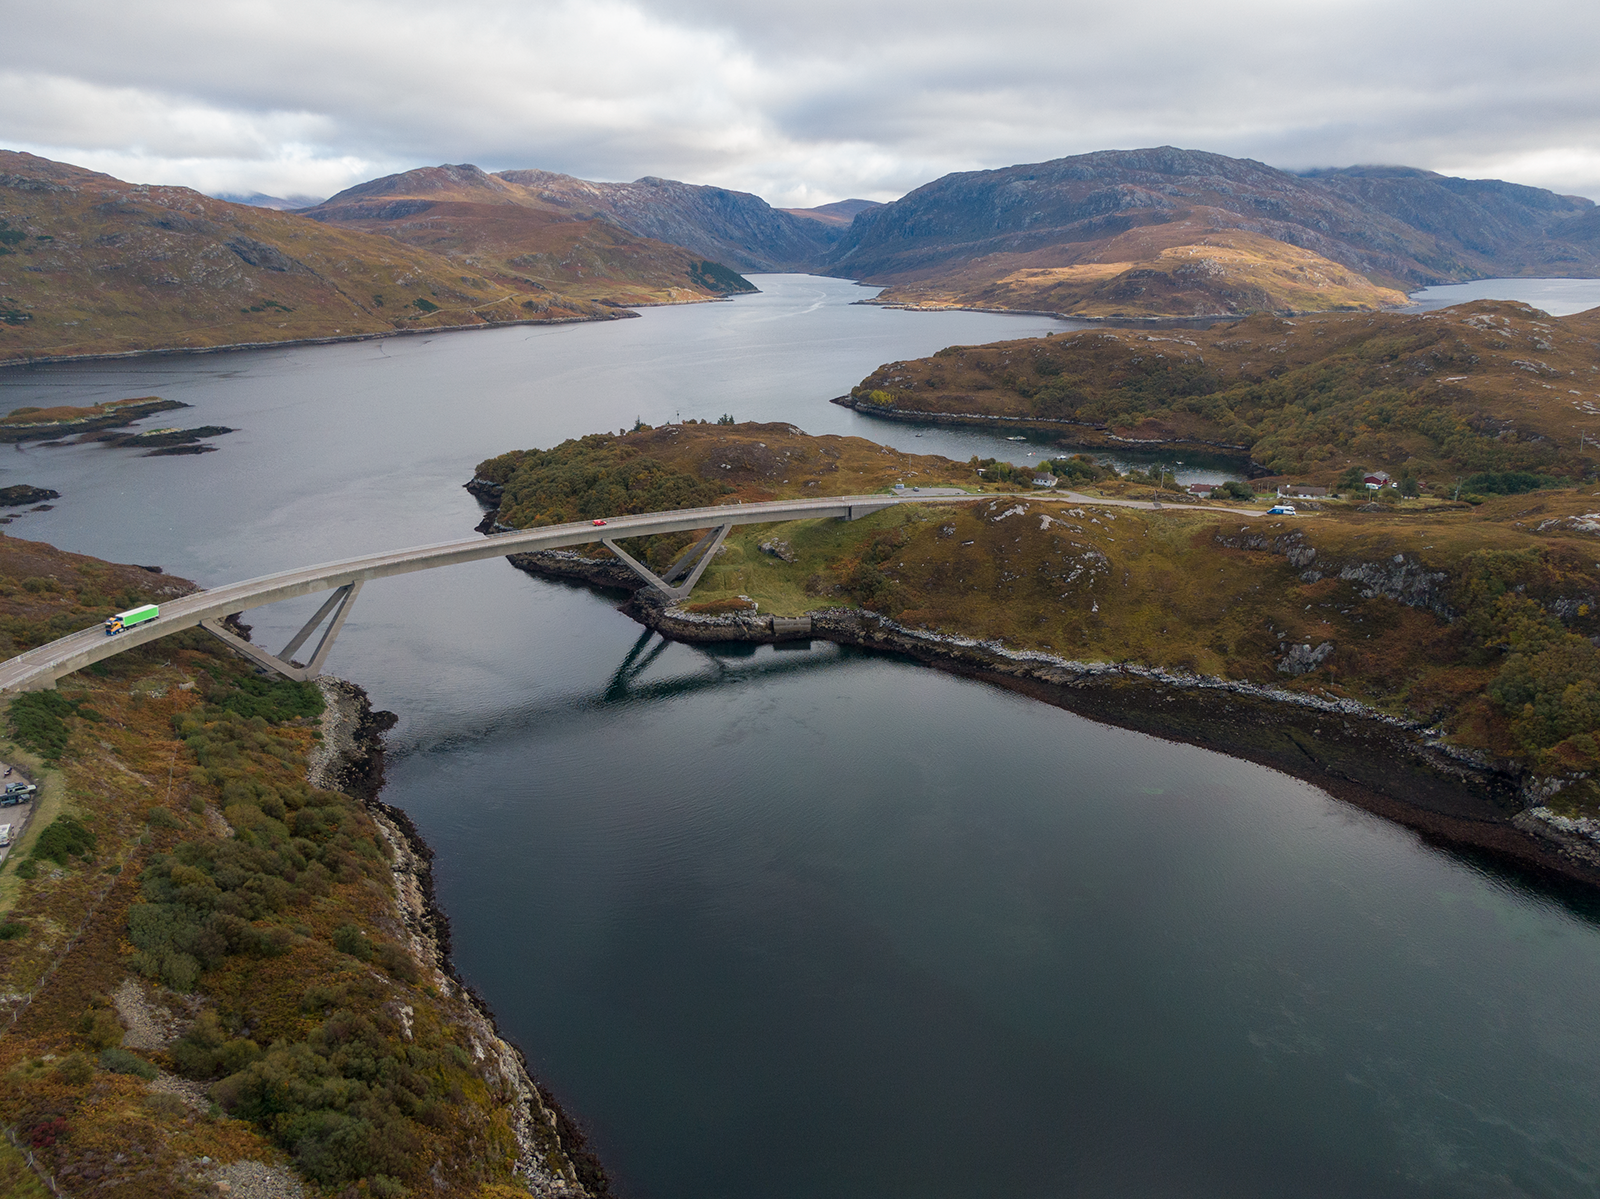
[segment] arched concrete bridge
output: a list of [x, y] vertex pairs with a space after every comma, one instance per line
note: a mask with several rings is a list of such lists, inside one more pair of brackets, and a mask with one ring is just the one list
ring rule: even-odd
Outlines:
[[[721, 506], [610, 518], [602, 524], [590, 521], [471, 538], [365, 556], [291, 570], [204, 590], [162, 604], [160, 617], [110, 638], [98, 624], [0, 663], [0, 693], [51, 689], [59, 678], [105, 658], [185, 628], [202, 627], [254, 661], [296, 680], [317, 677], [362, 585], [372, 579], [520, 553], [601, 542], [668, 599], [686, 598], [733, 526], [821, 518], [853, 520], [896, 505], [901, 499], [881, 495], [837, 497]], [[277, 656], [237, 636], [220, 623], [229, 615], [327, 590], [331, 596]], [[615, 539], [711, 529], [659, 577], [618, 547]], [[292, 656], [321, 627], [324, 631], [306, 666], [293, 665]]]

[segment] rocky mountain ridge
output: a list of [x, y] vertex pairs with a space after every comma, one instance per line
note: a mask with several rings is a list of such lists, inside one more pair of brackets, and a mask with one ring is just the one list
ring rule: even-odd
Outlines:
[[530, 187], [509, 175], [492, 175], [471, 164], [446, 164], [394, 174], [357, 185], [300, 214], [320, 223], [382, 235], [444, 255], [472, 269], [492, 271], [530, 287], [558, 291], [615, 306], [692, 302], [755, 289], [726, 264], [726, 255], [635, 230], [601, 205], [591, 204], [575, 189]]
[[[1107, 151], [993, 170], [951, 174], [857, 219], [830, 259], [830, 274], [853, 270], [866, 277], [899, 276], [990, 253], [1036, 250], [1049, 245], [1093, 242], [1142, 225], [1166, 224], [1197, 208], [1232, 215], [1234, 226], [1314, 251], [1370, 276], [1420, 286], [1488, 275], [1531, 274], [1562, 267], [1575, 274], [1600, 270], [1600, 220], [1591, 201], [1496, 181], [1458, 180], [1406, 168], [1354, 168], [1299, 176], [1250, 160], [1170, 147], [1129, 151]], [[1561, 258], [1538, 253], [1549, 242], [1560, 246]]]
[[829, 257], [825, 272], [889, 286], [884, 301], [917, 305], [1027, 308], [1090, 316], [1221, 315], [1263, 308], [1290, 311], [1394, 305], [1400, 290], [1490, 276], [1593, 276], [1600, 273], [1600, 214], [1589, 200], [1503, 182], [1455, 179], [1409, 168], [1358, 167], [1296, 175], [1250, 160], [1167, 146], [1133, 151], [1106, 151], [996, 170], [953, 173], [857, 217]]
[[790, 271], [814, 269], [825, 259], [840, 230], [829, 222], [809, 219], [770, 207], [762, 198], [748, 193], [648, 176], [629, 183], [593, 182], [542, 170], [499, 171], [495, 178], [524, 187], [549, 204], [602, 214], [634, 234], [676, 244], [742, 271]]

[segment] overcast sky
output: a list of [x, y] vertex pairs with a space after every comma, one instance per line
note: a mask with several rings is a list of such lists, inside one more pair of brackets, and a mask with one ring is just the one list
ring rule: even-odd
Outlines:
[[9, 19], [0, 49], [0, 145], [92, 167], [136, 182], [185, 184], [206, 191], [325, 195], [370, 177], [438, 162], [473, 162], [490, 170], [535, 166], [608, 181], [659, 175], [753, 191], [782, 206], [804, 206], [852, 196], [886, 200], [950, 171], [995, 167], [1102, 149], [1169, 144], [1255, 158], [1283, 168], [1394, 162], [1476, 177], [1497, 177], [1600, 198], [1600, 5], [1591, 0], [1274, 0], [950, 3], [945, 0], [815, 0], [775, 5], [739, 0], [447, 0], [56, 0]]

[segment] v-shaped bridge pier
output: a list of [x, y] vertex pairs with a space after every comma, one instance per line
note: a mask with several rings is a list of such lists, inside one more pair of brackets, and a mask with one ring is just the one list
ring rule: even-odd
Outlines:
[[[199, 626], [250, 660], [295, 681], [307, 681], [319, 677], [336, 638], [342, 629], [354, 600], [362, 585], [360, 580], [337, 588], [311, 618], [276, 656], [237, 635], [222, 621], [208, 618], [200, 621]], [[327, 625], [308, 664], [303, 665], [293, 660], [294, 654], [326, 619]]]
[[[57, 678], [181, 629], [199, 626], [257, 664], [297, 681], [318, 678], [363, 584], [368, 580], [531, 551], [551, 550], [601, 542], [670, 602], [688, 597], [734, 526], [811, 519], [854, 520], [898, 504], [897, 496], [844, 496], [685, 509], [515, 531], [378, 553], [295, 569], [197, 592], [160, 604], [160, 616], [109, 637], [102, 626], [82, 630], [0, 662], [0, 693], [54, 688]], [[331, 591], [323, 603], [278, 655], [248, 641], [225, 626], [228, 618], [273, 603]], [[618, 538], [702, 531], [700, 538], [660, 575], [618, 547]], [[304, 666], [293, 656], [321, 629], [321, 636]]]
[[674, 602], [687, 598], [733, 528], [732, 522], [715, 527], [683, 552], [672, 564], [663, 576], [659, 576], [619, 547], [613, 539], [603, 537], [602, 544], [669, 601]]

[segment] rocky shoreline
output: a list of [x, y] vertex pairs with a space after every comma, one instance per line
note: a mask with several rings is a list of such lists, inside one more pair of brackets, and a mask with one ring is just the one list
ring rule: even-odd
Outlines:
[[1545, 804], [1563, 781], [1538, 779], [1447, 745], [1437, 731], [1378, 711], [1353, 700], [1331, 700], [1276, 687], [1129, 664], [1075, 661], [963, 637], [907, 628], [877, 613], [859, 609], [818, 609], [799, 618], [693, 614], [665, 604], [622, 564], [562, 550], [510, 555], [511, 564], [534, 575], [631, 593], [619, 610], [668, 638], [693, 643], [743, 642], [764, 643], [809, 638], [899, 655], [959, 675], [998, 685], [1094, 720], [1265, 765], [1320, 787], [1338, 798], [1410, 829], [1435, 846], [1495, 863], [1546, 888], [1600, 888], [1600, 823], [1559, 818]]
[[348, 681], [325, 677], [317, 681], [326, 705], [321, 724], [322, 739], [310, 756], [308, 779], [316, 787], [341, 791], [361, 800], [392, 850], [391, 869], [395, 885], [394, 927], [385, 931], [407, 945], [455, 1019], [465, 1028], [474, 1055], [487, 1080], [511, 1110], [519, 1154], [515, 1171], [532, 1195], [545, 1199], [605, 1199], [610, 1193], [604, 1169], [589, 1147], [582, 1132], [547, 1089], [534, 1080], [522, 1050], [501, 1035], [487, 1002], [458, 976], [451, 961], [449, 920], [436, 903], [431, 868], [433, 853], [405, 812], [382, 801], [380, 794], [384, 780], [384, 734], [396, 722], [393, 713], [374, 711], [364, 690]]

